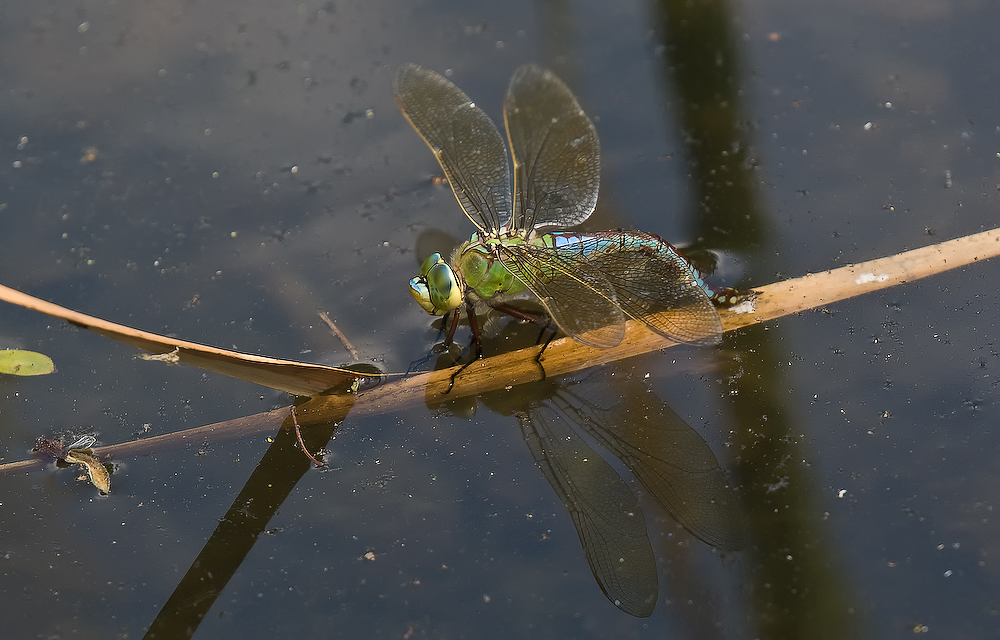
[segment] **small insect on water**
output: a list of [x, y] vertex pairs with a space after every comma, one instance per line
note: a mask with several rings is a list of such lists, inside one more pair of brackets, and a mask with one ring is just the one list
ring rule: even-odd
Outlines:
[[[627, 319], [641, 320], [650, 330], [678, 343], [713, 344], [720, 342], [722, 327], [715, 305], [732, 306], [743, 298], [736, 290], [710, 288], [700, 271], [672, 245], [652, 233], [620, 230], [586, 233], [561, 230], [583, 223], [596, 208], [600, 170], [598, 133], [567, 86], [552, 73], [534, 65], [521, 66], [511, 77], [502, 109], [512, 160], [496, 126], [459, 88], [434, 71], [408, 63], [398, 70], [394, 85], [396, 101], [403, 114], [435, 154], [462, 209], [478, 230], [446, 260], [438, 253], [430, 255], [410, 283], [411, 294], [429, 314], [452, 317], [446, 340], [450, 343], [463, 306], [470, 322], [477, 357], [482, 350], [476, 311], [486, 307], [547, 326], [550, 320], [572, 339], [597, 348], [612, 348], [623, 340]], [[519, 298], [533, 298], [543, 306], [548, 318], [533, 316], [510, 304]]]
[[110, 475], [106, 466], [93, 455], [92, 447], [97, 442], [94, 436], [87, 435], [80, 437], [67, 447], [61, 440], [42, 437], [38, 438], [32, 451], [35, 456], [42, 459], [51, 458], [66, 465], [79, 464], [85, 468], [92, 484], [103, 494], [109, 494], [111, 489], [110, 482]]

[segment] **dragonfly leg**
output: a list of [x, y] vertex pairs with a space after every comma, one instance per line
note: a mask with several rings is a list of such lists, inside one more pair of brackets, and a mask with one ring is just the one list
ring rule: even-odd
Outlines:
[[469, 358], [454, 372], [450, 378], [448, 388], [442, 393], [445, 395], [451, 392], [454, 386], [457, 377], [460, 374], [481, 356], [481, 348], [477, 347], [473, 352], [474, 343], [469, 346], [467, 353], [471, 353], [475, 352], [477, 354], [475, 357]]
[[475, 312], [475, 305], [471, 302], [467, 302], [467, 313], [469, 320], [470, 328], [472, 336], [472, 343], [470, 344], [470, 348], [475, 344], [476, 352], [476, 356], [472, 359], [476, 359], [482, 355], [482, 337], [478, 319]]
[[498, 311], [519, 319], [533, 323], [541, 327], [541, 330], [535, 344], [537, 345], [542, 344], [542, 338], [547, 331], [551, 334], [545, 341], [541, 349], [536, 356], [535, 360], [542, 372], [542, 380], [546, 379], [547, 374], [541, 362], [541, 357], [548, 346], [558, 333], [558, 330], [553, 324], [551, 320], [547, 315], [541, 314], [533, 314], [503, 303], [497, 303], [490, 306]]
[[451, 316], [451, 325], [447, 332], [444, 342], [445, 346], [450, 346], [453, 341], [453, 338], [460, 320], [460, 307], [455, 309]]
[[558, 332], [556, 328], [552, 326], [551, 321], [541, 331], [536, 345], [541, 342], [541, 338], [548, 331], [550, 335], [545, 341], [541, 348], [535, 357], [535, 361], [538, 365], [542, 374], [542, 380], [547, 379], [547, 373], [543, 364], [541, 358], [545, 351], [556, 336]]
[[466, 362], [453, 373], [449, 380], [449, 384], [447, 389], [441, 395], [447, 395], [453, 390], [457, 376], [472, 364], [473, 360], [471, 360]]
[[[466, 312], [469, 319], [470, 328], [472, 335], [472, 339], [466, 353], [471, 355], [451, 376], [448, 387], [442, 394], [446, 394], [450, 393], [454, 386], [457, 376], [482, 356], [482, 338], [478, 320], [475, 311], [475, 304], [470, 300], [466, 300]], [[455, 312], [455, 318], [449, 337], [454, 334], [454, 327], [458, 322], [459, 307]]]
[[500, 312], [518, 319], [534, 323], [548, 329], [552, 322], [545, 314], [540, 315], [524, 311], [514, 306], [503, 303], [492, 303], [490, 307]]

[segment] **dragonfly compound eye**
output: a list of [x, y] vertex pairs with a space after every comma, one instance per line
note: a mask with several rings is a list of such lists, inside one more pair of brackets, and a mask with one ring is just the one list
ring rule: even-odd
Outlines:
[[431, 314], [435, 314], [434, 306], [430, 299], [430, 294], [427, 285], [426, 277], [421, 276], [416, 276], [410, 280], [409, 285], [411, 294], [421, 307]]
[[435, 315], [444, 315], [460, 306], [462, 302], [462, 291], [455, 274], [451, 267], [442, 261], [429, 268], [426, 278], [429, 299], [433, 306]]
[[422, 263], [419, 272], [420, 276], [426, 279], [427, 275], [431, 268], [438, 264], [444, 263], [444, 261], [439, 253], [433, 253]]

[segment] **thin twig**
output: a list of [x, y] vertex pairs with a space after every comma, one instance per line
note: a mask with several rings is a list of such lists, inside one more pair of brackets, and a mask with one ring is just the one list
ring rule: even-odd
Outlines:
[[359, 356], [358, 352], [342, 331], [334, 323], [325, 312], [319, 311], [318, 315], [328, 326], [338, 339], [339, 339], [350, 354], [353, 361], [355, 362], [359, 361]]

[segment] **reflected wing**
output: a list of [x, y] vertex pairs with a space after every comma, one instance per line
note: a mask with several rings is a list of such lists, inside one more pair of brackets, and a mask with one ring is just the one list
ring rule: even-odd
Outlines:
[[394, 84], [395, 101], [406, 118], [434, 152], [464, 212], [482, 232], [492, 233], [509, 223], [512, 213], [510, 170], [504, 145], [498, 130], [488, 116], [472, 102], [464, 92], [436, 72], [413, 64], [405, 64], [398, 70]]
[[527, 413], [517, 412], [522, 432], [536, 462], [570, 513], [592, 571], [602, 590], [617, 607], [629, 614], [642, 617], [650, 615], [655, 607], [657, 591], [656, 565], [646, 530], [646, 525], [635, 496], [613, 469], [568, 426], [563, 418], [550, 407], [542, 406]]
[[[622, 461], [657, 501], [681, 524], [698, 538], [720, 549], [737, 550], [745, 546], [743, 518], [736, 494], [730, 486], [712, 450], [700, 435], [651, 393], [627, 386], [615, 386], [613, 408], [603, 409], [565, 389], [552, 398], [552, 403]], [[596, 385], [583, 385], [584, 396], [601, 395]]]
[[499, 256], [502, 264], [538, 298], [552, 319], [562, 331], [579, 342], [598, 348], [610, 348], [619, 344], [624, 336], [625, 317], [617, 299], [614, 288], [598, 267], [590, 263], [579, 251], [522, 244], [502, 245]]
[[572, 227], [582, 222], [592, 214], [597, 202], [600, 174], [598, 137], [595, 128], [565, 84], [550, 72], [533, 65], [526, 65], [516, 70], [510, 82], [504, 102], [504, 119], [514, 163], [514, 179], [515, 193], [513, 229], [525, 231]]

